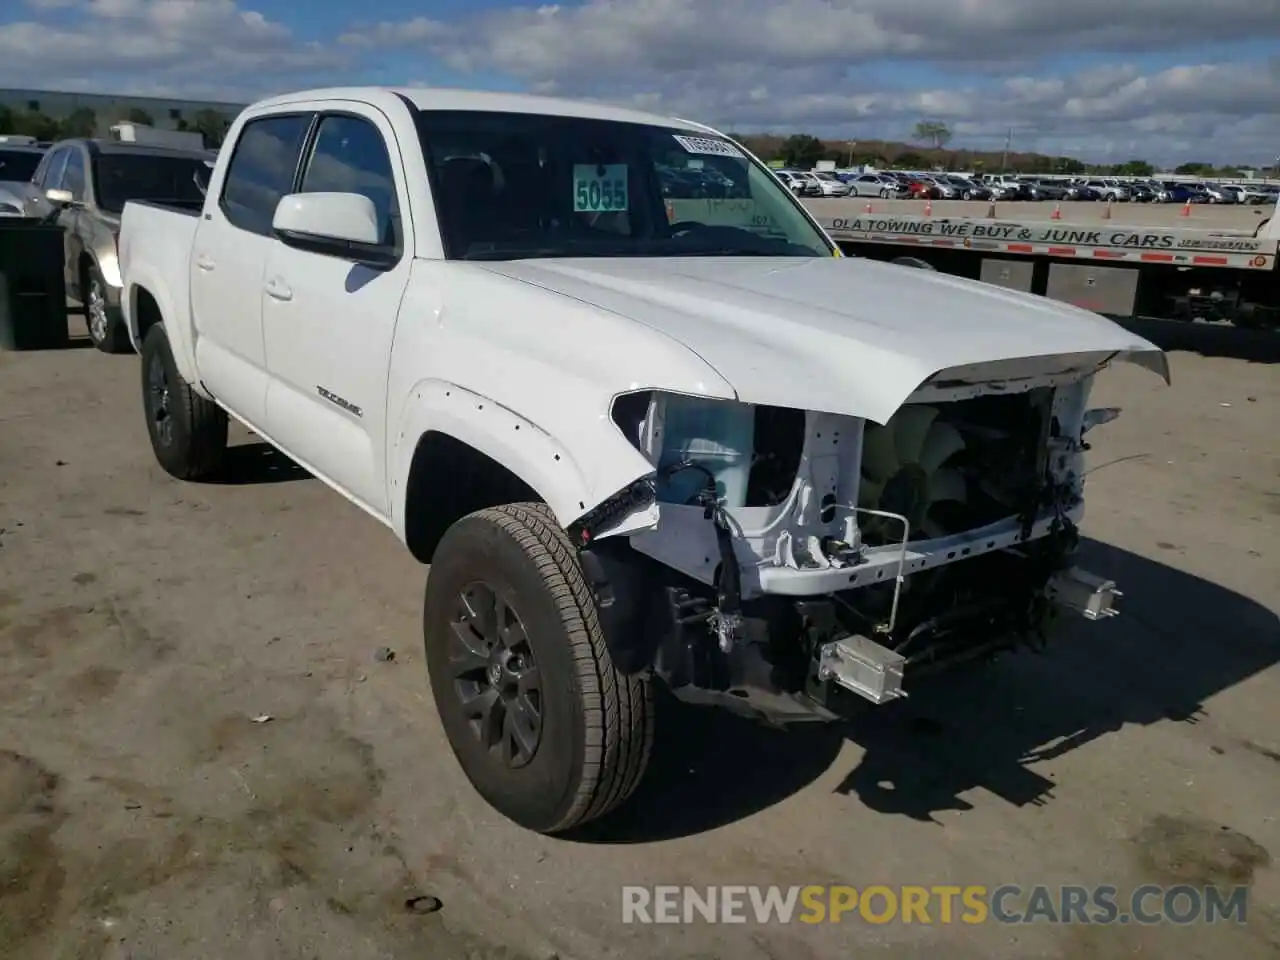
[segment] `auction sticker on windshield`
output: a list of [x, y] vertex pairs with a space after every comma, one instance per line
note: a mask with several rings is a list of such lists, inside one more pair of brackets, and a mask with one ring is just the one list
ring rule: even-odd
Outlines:
[[676, 135], [672, 137], [689, 153], [694, 154], [731, 157], [740, 159], [744, 158], [744, 154], [732, 144], [726, 141], [714, 138], [706, 138]]
[[628, 207], [628, 169], [626, 164], [599, 165], [593, 164], [576, 164], [573, 169], [574, 195], [574, 211], [595, 213], [627, 211]]

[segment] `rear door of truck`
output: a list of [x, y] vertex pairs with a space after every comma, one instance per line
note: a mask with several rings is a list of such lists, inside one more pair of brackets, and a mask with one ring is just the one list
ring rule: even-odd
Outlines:
[[225, 173], [210, 185], [210, 196], [196, 234], [191, 260], [191, 307], [196, 333], [196, 355], [202, 381], [221, 402], [258, 429], [266, 429], [267, 372], [262, 324], [262, 294], [267, 261], [276, 242], [272, 232], [272, 222], [279, 199], [292, 191], [300, 157], [313, 120], [313, 112], [267, 112], [259, 116], [249, 115], [235, 140], [222, 149], [231, 151]]

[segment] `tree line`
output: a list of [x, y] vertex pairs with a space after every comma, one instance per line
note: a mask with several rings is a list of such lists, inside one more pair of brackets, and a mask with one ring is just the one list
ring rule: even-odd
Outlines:
[[[155, 127], [155, 119], [146, 110], [136, 107], [123, 111], [117, 115], [101, 117], [91, 108], [81, 106], [63, 118], [56, 119], [38, 111], [17, 111], [0, 104], [0, 134], [28, 135], [42, 141], [53, 141], [66, 138], [105, 136], [110, 127], [119, 122], [131, 122]], [[174, 122], [176, 130], [200, 132], [208, 148], [220, 146], [232, 121], [218, 110], [205, 108], [194, 113], [190, 120], [181, 117]]]
[[[1114, 164], [1091, 164], [1069, 156], [1051, 156], [1033, 152], [951, 149], [952, 132], [946, 125], [936, 121], [921, 121], [914, 129], [911, 142], [873, 140], [845, 141], [824, 141], [811, 135], [732, 134], [737, 140], [766, 162], [779, 161], [789, 167], [810, 170], [820, 161], [831, 161], [840, 167], [871, 166], [877, 168], [967, 170], [992, 173], [1009, 172], [1046, 175], [1108, 175], [1146, 177], [1158, 172], [1156, 166], [1146, 160], [1136, 159]], [[1173, 172], [1181, 175], [1239, 177], [1243, 168], [1231, 165], [1218, 167], [1206, 162], [1189, 162], [1177, 166]]]

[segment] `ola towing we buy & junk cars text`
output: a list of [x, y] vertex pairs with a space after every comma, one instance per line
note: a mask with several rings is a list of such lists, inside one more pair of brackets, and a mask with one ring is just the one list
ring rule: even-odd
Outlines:
[[[424, 641], [430, 685], [451, 747], [471, 783], [500, 812], [535, 831], [559, 832], [611, 811], [635, 789], [653, 750], [655, 686], [776, 721], [842, 717], [855, 705], [899, 698], [919, 675], [986, 653], [1041, 640], [1060, 613], [1099, 620], [1115, 612], [1116, 585], [1073, 564], [1083, 500], [1085, 433], [1115, 413], [1088, 407], [1091, 382], [1108, 363], [1133, 361], [1168, 379], [1166, 358], [1155, 346], [1086, 310], [924, 270], [840, 256], [835, 243], [776, 176], [729, 138], [694, 122], [557, 99], [448, 90], [361, 88], [298, 92], [254, 104], [237, 118], [217, 159], [202, 209], [128, 203], [119, 240], [129, 335], [142, 354], [142, 405], [157, 460], [174, 476], [190, 480], [221, 470], [229, 416], [242, 421], [395, 533], [429, 569], [424, 598]], [[680, 198], [668, 185], [695, 175], [717, 185], [717, 200]]]

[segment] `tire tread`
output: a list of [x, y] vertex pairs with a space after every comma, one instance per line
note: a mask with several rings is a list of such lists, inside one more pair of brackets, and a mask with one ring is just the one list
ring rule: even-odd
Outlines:
[[646, 678], [624, 676], [613, 666], [599, 620], [595, 600], [570, 540], [548, 506], [540, 503], [513, 503], [485, 509], [471, 516], [491, 522], [509, 535], [536, 566], [560, 614], [570, 646], [582, 700], [587, 739], [584, 767], [575, 797], [558, 823], [546, 832], [561, 832], [609, 813], [627, 799], [637, 787], [649, 762], [654, 740], [654, 707], [652, 686]]
[[[145, 352], [153, 338], [157, 341], [153, 349], [159, 353], [155, 361], [167, 364], [171, 399], [178, 415], [184, 418], [189, 441], [187, 453], [181, 462], [164, 463], [166, 470], [177, 479], [190, 481], [204, 479], [218, 473], [222, 466], [227, 446], [229, 422], [227, 415], [217, 404], [197, 394], [180, 374], [173, 359], [167, 336], [162, 325], [157, 324], [147, 332], [143, 347]], [[144, 390], [146, 389], [144, 368]]]

